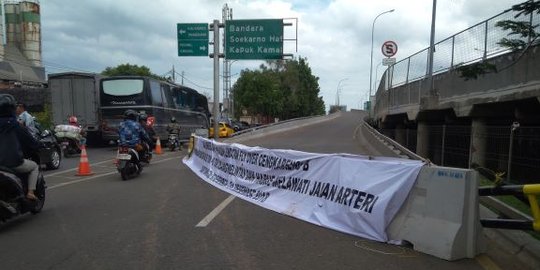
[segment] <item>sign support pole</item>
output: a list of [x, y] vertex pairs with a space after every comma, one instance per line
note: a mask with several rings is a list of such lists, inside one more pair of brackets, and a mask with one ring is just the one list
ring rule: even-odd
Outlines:
[[214, 124], [213, 128], [214, 132], [213, 136], [216, 141], [219, 137], [219, 122], [218, 124], [219, 116], [219, 38], [220, 40], [219, 33], [219, 20], [214, 20], [213, 23], [214, 40], [213, 47], [214, 71], [214, 93], [213, 114]]

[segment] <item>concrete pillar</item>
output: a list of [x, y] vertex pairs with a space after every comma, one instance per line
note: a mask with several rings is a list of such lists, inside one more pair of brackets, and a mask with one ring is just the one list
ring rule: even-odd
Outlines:
[[424, 158], [430, 158], [429, 155], [429, 127], [426, 122], [421, 122], [419, 121], [417, 125], [417, 143], [416, 154], [417, 154]]
[[399, 143], [401, 145], [407, 147], [407, 131], [402, 124], [400, 124], [396, 126], [395, 131], [395, 141]]
[[486, 141], [487, 127], [484, 119], [473, 119], [471, 127], [471, 142], [469, 154], [469, 165], [475, 163], [481, 166], [485, 166], [486, 158]]

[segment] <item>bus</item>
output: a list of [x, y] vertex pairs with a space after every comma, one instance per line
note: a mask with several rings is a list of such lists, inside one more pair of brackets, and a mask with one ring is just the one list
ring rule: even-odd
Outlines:
[[132, 109], [138, 112], [147, 114], [150, 122], [152, 122], [157, 136], [163, 141], [167, 139], [168, 135], [166, 128], [173, 116], [181, 127], [179, 137], [180, 141], [185, 142], [189, 140], [190, 135], [200, 128], [208, 131], [210, 115], [207, 98], [195, 90], [185, 86], [144, 76], [115, 76], [100, 79], [100, 112], [102, 141], [107, 142], [115, 142], [119, 139], [118, 132], [119, 123], [123, 120], [123, 113], [128, 109]]

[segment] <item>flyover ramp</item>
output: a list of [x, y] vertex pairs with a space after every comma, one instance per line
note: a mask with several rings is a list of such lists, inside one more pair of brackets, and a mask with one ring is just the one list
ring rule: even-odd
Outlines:
[[[403, 206], [387, 229], [388, 233], [398, 239], [413, 244], [414, 249], [447, 260], [454, 260], [466, 258], [473, 258], [483, 251], [483, 235], [479, 220], [478, 210], [477, 173], [471, 170], [458, 169], [434, 166], [428, 164], [422, 168], [412, 191]], [[315, 117], [293, 121], [256, 130], [225, 140], [229, 143], [236, 142], [246, 144], [264, 141], [264, 137], [272, 135], [274, 143], [265, 143], [263, 146], [269, 149], [281, 149], [284, 145], [293, 146], [297, 150], [308, 152], [345, 153], [364, 155], [369, 159], [377, 160], [382, 155], [398, 157], [403, 156], [400, 152], [392, 150], [388, 153], [388, 146], [380, 141], [373, 140], [371, 133], [363, 123], [364, 111], [356, 111], [347, 113], [341, 112], [325, 116]], [[281, 142], [276, 142], [275, 138], [282, 138]]]

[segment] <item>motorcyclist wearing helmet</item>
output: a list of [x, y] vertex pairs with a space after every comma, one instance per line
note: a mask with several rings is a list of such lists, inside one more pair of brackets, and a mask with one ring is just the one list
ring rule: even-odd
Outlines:
[[176, 122], [176, 118], [175, 117], [171, 117], [170, 122], [167, 127], [167, 130], [169, 134], [174, 134], [179, 135], [180, 131], [180, 125]]
[[37, 163], [31, 160], [23, 158], [31, 153], [36, 153], [40, 147], [40, 143], [30, 134], [29, 130], [18, 122], [16, 114], [16, 105], [14, 97], [8, 94], [0, 94], [0, 166], [8, 167], [20, 174], [28, 174], [28, 191], [26, 197], [31, 200], [37, 199], [34, 193], [39, 174], [39, 167]]
[[86, 143], [86, 134], [84, 130], [80, 124], [79, 126], [78, 120], [76, 116], [73, 115], [69, 117], [68, 120], [69, 125], [74, 126], [79, 128], [80, 140], [79, 138], [78, 144], [79, 150], [81, 147], [81, 145], [85, 145]]
[[137, 112], [131, 109], [129, 109], [124, 112], [124, 121], [120, 123], [119, 130], [119, 146], [128, 146], [137, 149], [137, 145], [141, 146], [141, 140], [147, 141], [147, 142], [151, 141], [144, 129], [137, 120], [138, 114]]
[[78, 124], [78, 120], [76, 116], [70, 116], [68, 120], [69, 124], [73, 126], [79, 126]]
[[148, 116], [144, 113], [139, 116], [139, 122], [141, 125], [145, 130], [150, 138], [153, 140], [157, 139], [156, 137], [156, 133], [154, 129], [148, 122]]
[[149, 151], [155, 147], [154, 139], [155, 141], [156, 139], [156, 133], [152, 126], [148, 124], [148, 117], [145, 113], [141, 113], [139, 116], [139, 122], [147, 134], [150, 139], [151, 140], [147, 142], [150, 148]]

